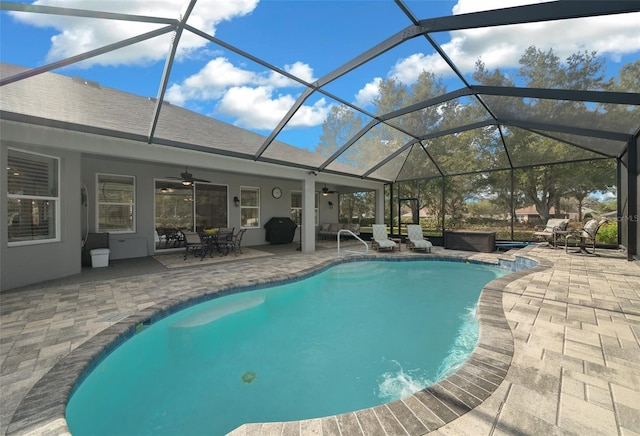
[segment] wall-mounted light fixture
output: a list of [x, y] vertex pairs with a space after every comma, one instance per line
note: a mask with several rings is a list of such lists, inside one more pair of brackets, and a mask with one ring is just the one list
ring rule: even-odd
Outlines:
[[333, 209], [333, 203], [334, 202], [330, 201], [328, 203], [330, 209]]
[[240, 199], [236, 196], [234, 196], [233, 200], [235, 207], [239, 207], [240, 205]]

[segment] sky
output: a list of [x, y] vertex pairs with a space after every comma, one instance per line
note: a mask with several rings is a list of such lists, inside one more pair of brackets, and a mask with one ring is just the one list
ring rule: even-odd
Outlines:
[[[189, 24], [308, 83], [312, 83], [411, 24], [394, 2], [386, 0], [200, 0], [190, 15]], [[304, 89], [303, 85], [189, 32], [183, 32], [165, 96], [171, 103], [267, 136], [288, 111]], [[477, 59], [482, 59], [488, 69], [499, 68], [515, 75], [519, 58], [532, 43], [544, 50], [552, 49], [562, 59], [575, 52], [595, 50], [607, 59], [607, 74], [615, 75], [620, 66], [640, 58], [640, 13], [602, 18], [552, 22], [451, 32], [432, 35], [469, 81]], [[1, 11], [0, 61], [28, 67], [36, 67], [162, 27], [162, 25]], [[328, 92], [370, 111], [380, 80], [393, 77], [407, 84], [413, 83], [424, 68], [444, 78], [450, 92], [463, 86], [424, 38], [414, 38], [326, 86]], [[109, 87], [144, 96], [157, 96], [171, 33], [115, 51], [54, 71], [68, 76], [77, 75]], [[187, 0], [39, 0], [25, 3], [173, 18], [179, 16]], [[316, 93], [307, 100], [278, 139], [300, 147], [316, 142], [328, 113], [338, 101]], [[406, 4], [420, 20], [531, 3], [537, 0], [407, 0]]]

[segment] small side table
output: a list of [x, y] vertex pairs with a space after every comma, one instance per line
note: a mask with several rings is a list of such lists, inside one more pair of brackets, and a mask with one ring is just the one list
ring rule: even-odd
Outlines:
[[560, 238], [564, 237], [565, 241], [565, 249], [566, 247], [566, 240], [568, 236], [570, 236], [571, 231], [555, 230], [554, 229], [553, 242], [553, 246], [554, 248], [558, 248], [558, 243]]
[[393, 241], [397, 244], [397, 247], [393, 249], [395, 250], [393, 251], [401, 251], [401, 242], [402, 242], [401, 238], [388, 238]]

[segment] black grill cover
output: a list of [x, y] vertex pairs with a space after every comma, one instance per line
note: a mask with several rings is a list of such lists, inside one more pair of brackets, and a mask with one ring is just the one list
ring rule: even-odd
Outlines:
[[295, 231], [298, 225], [288, 217], [272, 217], [264, 226], [266, 233], [266, 240], [273, 244], [285, 244], [292, 243], [295, 235]]

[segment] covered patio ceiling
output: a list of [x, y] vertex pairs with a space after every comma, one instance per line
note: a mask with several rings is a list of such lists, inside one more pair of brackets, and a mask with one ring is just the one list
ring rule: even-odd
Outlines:
[[[153, 104], [135, 110], [143, 121], [129, 127], [125, 119], [108, 124], [98, 116], [68, 119], [62, 113], [42, 115], [1, 100], [1, 118], [38, 124], [58, 121], [64, 129], [93, 132], [171, 146], [384, 182], [428, 178], [583, 160], [622, 157], [640, 132], [640, 1], [547, 2], [433, 17], [430, 1], [343, 2], [342, 17], [328, 22], [320, 12], [324, 2], [252, 2], [251, 19], [265, 26], [261, 31], [237, 18], [211, 22], [208, 9], [226, 4], [207, 0], [190, 0], [179, 10], [166, 10], [171, 3], [146, 1], [140, 14], [121, 11], [123, 2], [92, 2], [89, 10], [64, 7], [79, 4], [60, 1], [1, 2], [4, 41], [19, 41], [19, 35], [8, 35], [20, 23], [41, 27], [60, 26], [60, 17], [73, 29], [95, 29], [96, 33], [110, 25], [139, 32], [121, 31], [119, 39], [100, 46], [78, 45], [77, 52], [42, 55], [42, 62], [2, 69], [0, 95], [54, 70], [90, 87], [114, 88], [146, 99]], [[241, 144], [236, 140], [211, 140], [211, 134], [187, 134], [176, 125], [176, 107], [196, 113], [216, 131], [222, 122], [248, 131]], [[550, 66], [543, 75], [537, 70], [523, 75], [523, 58], [537, 55], [537, 61], [553, 60], [553, 54], [565, 65], [562, 81]], [[110, 59], [118, 53], [136, 54], [136, 48], [149, 51], [162, 47], [162, 61], [150, 57], [125, 73], [123, 57]], [[531, 50], [515, 53], [521, 65], [498, 62], [501, 37], [508, 51], [509, 35], [521, 38], [520, 46]], [[566, 77], [591, 62], [601, 62], [602, 81]], [[549, 45], [548, 32], [565, 29], [572, 42], [573, 52]], [[292, 26], [275, 28], [264, 16], [285, 11], [292, 14]], [[300, 39], [309, 48], [286, 57], [297, 61], [288, 64], [274, 52], [288, 53], [293, 39]], [[618, 53], [609, 52], [602, 35], [615, 34], [619, 45], [631, 47]], [[326, 42], [306, 39], [305, 26], [326, 29]], [[234, 112], [226, 104], [232, 94], [245, 92], [245, 105]], [[146, 81], [148, 87], [118, 86], [114, 78], [124, 74], [133, 81]], [[254, 97], [266, 88], [272, 93], [270, 114]], [[252, 88], [246, 80], [224, 88], [220, 83], [245, 74], [257, 78]], [[363, 26], [358, 38], [341, 39], [348, 26]], [[379, 19], [365, 23], [358, 19], [365, 10]], [[188, 71], [186, 59], [197, 52], [198, 61]], [[33, 48], [44, 53], [54, 37]], [[19, 64], [16, 60], [3, 55], [2, 63]], [[196, 87], [196, 83], [210, 81], [208, 86]], [[475, 43], [474, 59], [468, 56]], [[246, 117], [253, 107], [255, 118]], [[413, 61], [412, 68], [399, 68]], [[364, 98], [368, 89], [374, 97]], [[153, 88], [154, 95], [143, 94]]]

